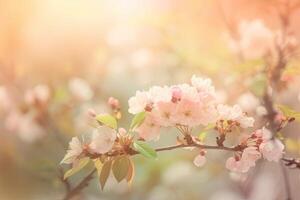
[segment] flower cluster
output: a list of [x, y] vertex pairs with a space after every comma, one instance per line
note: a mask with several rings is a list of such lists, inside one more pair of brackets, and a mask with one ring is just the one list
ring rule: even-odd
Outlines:
[[255, 131], [251, 134], [244, 137], [241, 141], [239, 145], [242, 150], [235, 153], [234, 157], [231, 157], [227, 160], [226, 165], [227, 168], [232, 171], [242, 173], [246, 173], [250, 168], [255, 166], [256, 161], [262, 157], [269, 161], [273, 161], [278, 162], [282, 158], [283, 154], [284, 146], [279, 139], [272, 139], [272, 134], [268, 129], [264, 128]]
[[[69, 149], [61, 163], [72, 164], [75, 168], [81, 165], [85, 158], [94, 160], [99, 159], [105, 171], [100, 173], [101, 186], [103, 187], [111, 168], [115, 177], [119, 181], [125, 179], [129, 182], [132, 177], [132, 172], [133, 168], [130, 156], [137, 154], [141, 154], [149, 158], [155, 158], [157, 151], [171, 150], [177, 148], [183, 148], [197, 151], [198, 153], [194, 159], [194, 164], [198, 167], [203, 166], [206, 162], [206, 153], [208, 149], [214, 149], [227, 150], [235, 153], [233, 156], [228, 158], [226, 162], [226, 167], [233, 172], [244, 173], [248, 172], [250, 168], [255, 166], [257, 160], [264, 158], [269, 161], [273, 161], [277, 162], [283, 157], [284, 146], [279, 139], [273, 136], [269, 130], [265, 128], [259, 129], [249, 134], [245, 134], [237, 145], [230, 147], [224, 146], [225, 141], [231, 132], [242, 129], [246, 129], [254, 126], [254, 119], [243, 112], [239, 105], [228, 106], [217, 102], [215, 90], [209, 79], [204, 79], [193, 76], [190, 84], [184, 84], [160, 87], [156, 86], [151, 88], [147, 91], [137, 91], [135, 96], [129, 99], [129, 112], [135, 115], [127, 132], [124, 128], [118, 128], [117, 121], [118, 117], [117, 113], [121, 112], [119, 100], [111, 97], [107, 103], [111, 108], [113, 114], [102, 114], [98, 115], [93, 111], [89, 111], [89, 115], [94, 121], [96, 126], [89, 139], [82, 143], [77, 138], [73, 138], [69, 145]], [[164, 127], [175, 127], [180, 131], [181, 135], [177, 137], [177, 145], [173, 146], [156, 149], [152, 149], [145, 141], [158, 139], [160, 135], [160, 129]], [[199, 125], [205, 128], [214, 127], [218, 135], [216, 138], [216, 145], [214, 146], [204, 144], [204, 140], [205, 136], [201, 135], [197, 137], [193, 135], [193, 129]], [[122, 173], [118, 173], [117, 169], [123, 169]], [[136, 131], [138, 137], [134, 136]]]
[[238, 29], [238, 38], [230, 39], [229, 42], [229, 46], [232, 50], [232, 51], [236, 53], [241, 52], [243, 57], [247, 59], [256, 59], [261, 58], [266, 55], [270, 53], [273, 48], [274, 50], [274, 35], [272, 31], [268, 28], [265, 25], [261, 20], [254, 20], [252, 21], [243, 21], [239, 24]]
[[61, 163], [70, 164], [76, 165], [77, 161], [81, 158], [87, 155], [103, 155], [108, 153], [112, 154], [115, 152], [121, 153], [124, 151], [123, 147], [130, 144], [132, 137], [128, 135], [125, 129], [121, 128], [118, 129], [118, 133], [116, 130], [106, 126], [100, 126], [95, 128], [91, 136], [88, 140], [83, 143], [77, 137], [73, 137], [69, 144], [69, 149], [67, 153]]
[[159, 135], [159, 131], [161, 127], [173, 127], [178, 126], [193, 127], [201, 125], [206, 125], [213, 122], [217, 119], [217, 111], [215, 105], [215, 90], [211, 83], [211, 79], [204, 79], [193, 76], [191, 80], [191, 85], [187, 84], [160, 87], [156, 86], [152, 87], [149, 91], [137, 91], [135, 96], [129, 99], [129, 113], [136, 114], [140, 112], [146, 112], [147, 114], [144, 122], [137, 130], [141, 138], [148, 140], [158, 139]]

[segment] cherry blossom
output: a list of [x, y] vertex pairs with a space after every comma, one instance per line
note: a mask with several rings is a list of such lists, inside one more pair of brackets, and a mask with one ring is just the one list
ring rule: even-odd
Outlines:
[[83, 149], [82, 145], [80, 141], [77, 137], [73, 137], [71, 141], [69, 143], [69, 150], [68, 148], [67, 153], [61, 162], [62, 163], [68, 164], [72, 164], [76, 161], [83, 151]]
[[156, 120], [157, 119], [153, 116], [154, 115], [148, 114], [145, 119], [141, 126], [137, 128], [136, 132], [137, 131], [140, 137], [148, 141], [151, 140], [158, 140], [160, 135], [160, 131], [159, 133], [161, 127]]
[[277, 139], [272, 139], [274, 140], [269, 140], [262, 143], [259, 147], [261, 154], [262, 152], [263, 157], [269, 161], [273, 161], [277, 162], [282, 158], [283, 154], [284, 146], [281, 141]]
[[229, 157], [226, 163], [226, 168], [234, 172], [243, 173], [244, 173], [248, 172], [250, 168], [255, 166], [255, 162], [259, 159], [261, 158], [261, 154], [256, 147], [246, 147], [248, 148], [244, 149], [241, 155], [237, 155], [234, 157]]
[[29, 90], [26, 91], [25, 96], [25, 102], [30, 105], [30, 104], [39, 103], [45, 103], [49, 100], [50, 96], [50, 90], [48, 86], [46, 85], [38, 85], [33, 88]]
[[267, 54], [271, 52], [274, 47], [274, 35], [272, 31], [268, 28], [265, 25], [262, 21], [257, 19], [258, 20], [248, 21], [243, 21], [239, 24], [238, 31], [238, 37], [234, 39], [232, 38], [229, 39], [229, 46], [232, 51], [236, 53], [241, 52], [243, 57], [247, 59], [256, 59], [261, 58]]
[[202, 167], [206, 162], [206, 158], [205, 156], [206, 152], [204, 151], [202, 151], [195, 157], [193, 162], [195, 166], [200, 167]]
[[145, 111], [146, 106], [151, 104], [151, 100], [149, 96], [148, 92], [142, 91], [137, 91], [135, 96], [130, 98], [128, 102], [129, 104], [129, 113], [134, 114], [136, 114]]
[[115, 130], [105, 126], [100, 126], [102, 127], [99, 127], [93, 131], [91, 142], [89, 145], [90, 150], [93, 152], [101, 154], [106, 153], [112, 149], [114, 142], [117, 136], [117, 134]]
[[[145, 111], [149, 114], [147, 120], [143, 123], [149, 123], [139, 128], [139, 132], [142, 132], [142, 138], [152, 139], [157, 138], [158, 135], [152, 131], [158, 130], [161, 126], [166, 127], [181, 125], [191, 127], [202, 125], [215, 122], [217, 116], [215, 104], [215, 92], [214, 88], [211, 84], [211, 80], [207, 79], [203, 79], [193, 76], [191, 81], [193, 85], [186, 84], [182, 84], [170, 86], [165, 86], [161, 87], [157, 86], [152, 87], [147, 91], [137, 91], [135, 96], [129, 99], [129, 113], [136, 114]], [[152, 132], [148, 134], [146, 132], [147, 130]]]
[[218, 112], [219, 116], [219, 120], [229, 120], [238, 122], [242, 128], [245, 128], [252, 127], [254, 123], [254, 119], [252, 117], [248, 117], [242, 110], [239, 105], [235, 105], [232, 107], [225, 105], [219, 104], [217, 107]]

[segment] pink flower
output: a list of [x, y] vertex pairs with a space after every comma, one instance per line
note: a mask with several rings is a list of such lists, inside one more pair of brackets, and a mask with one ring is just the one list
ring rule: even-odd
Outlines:
[[272, 139], [274, 140], [269, 140], [262, 143], [259, 147], [261, 154], [262, 152], [263, 157], [269, 161], [273, 161], [277, 162], [282, 158], [283, 154], [284, 146], [281, 141], [277, 139]]
[[127, 133], [126, 129], [122, 128], [120, 128], [119, 127], [118, 132], [120, 136], [124, 136], [128, 134]]
[[247, 172], [249, 169], [248, 167], [244, 165], [244, 164], [241, 160], [237, 160], [235, 157], [231, 157], [227, 159], [226, 164], [226, 168], [234, 172], [238, 172], [243, 173]]
[[128, 112], [132, 114], [136, 114], [145, 111], [146, 106], [149, 104], [151, 104], [151, 100], [148, 92], [142, 91], [137, 91], [135, 96], [130, 98], [128, 102], [129, 104], [129, 108]]
[[147, 141], [154, 140], [158, 140], [159, 138], [160, 132], [159, 132], [161, 127], [160, 126], [156, 119], [153, 115], [149, 114], [148, 113], [144, 121], [136, 130], [141, 138], [145, 139]]
[[261, 158], [261, 154], [257, 149], [256, 147], [248, 147], [243, 151], [241, 160], [246, 163], [247, 163], [247, 166], [252, 167], [256, 166], [255, 165], [255, 162], [259, 159]]
[[206, 163], [206, 159], [205, 155], [202, 155], [201, 153], [195, 157], [193, 163], [196, 165], [194, 166], [201, 167]]
[[162, 126], [166, 127], [170, 126], [174, 126], [175, 124], [174, 117], [176, 109], [176, 104], [171, 102], [159, 102], [156, 104], [156, 108], [157, 109], [153, 110], [153, 117], [155, 117], [157, 122]]
[[230, 49], [235, 53], [241, 52], [243, 56], [247, 59], [256, 59], [261, 58], [273, 50], [274, 46], [274, 35], [272, 31], [268, 28], [265, 25], [261, 20], [257, 19], [258, 20], [248, 21], [243, 21], [239, 24], [238, 31], [238, 39], [230, 38], [228, 38], [228, 41]]
[[38, 85], [31, 89], [26, 91], [25, 96], [25, 102], [28, 104], [33, 104], [37, 102], [41, 103], [45, 103], [49, 100], [50, 96], [50, 90], [48, 86], [46, 85]]
[[247, 147], [242, 153], [241, 157], [231, 157], [227, 160], [226, 164], [226, 168], [234, 172], [244, 173], [248, 172], [250, 168], [255, 166], [255, 162], [262, 157], [259, 151], [254, 147]]
[[188, 84], [179, 84], [181, 85], [177, 85], [172, 88], [179, 88], [181, 91], [181, 99], [184, 100], [195, 101], [199, 101], [199, 95], [197, 89], [195, 87], [191, 86]]
[[217, 117], [221, 120], [229, 120], [238, 122], [242, 128], [245, 128], [252, 127], [254, 123], [254, 119], [251, 117], [247, 117], [247, 115], [241, 110], [240, 106], [236, 105], [235, 105], [232, 107], [225, 105], [220, 104], [217, 107], [219, 117]]
[[109, 98], [107, 102], [109, 106], [113, 109], [116, 109], [120, 107], [120, 105], [119, 100], [113, 97], [109, 97]]
[[193, 75], [191, 79], [191, 84], [197, 89], [198, 93], [202, 100], [213, 101], [216, 99], [216, 95], [214, 86], [212, 86], [212, 82], [211, 79], [206, 79], [200, 78], [194, 75]]
[[162, 87], [156, 86], [152, 87], [151, 87], [149, 91], [149, 97], [153, 103], [162, 102], [170, 102], [172, 98], [172, 92], [170, 88], [171, 87], [166, 86]]
[[177, 104], [176, 108], [176, 112], [174, 118], [174, 122], [175, 120], [176, 124], [185, 125], [191, 127], [196, 126], [201, 124], [201, 120], [203, 115], [202, 106], [201, 102], [196, 102], [184, 99]]
[[89, 145], [91, 151], [97, 153], [102, 154], [106, 153], [111, 150], [114, 144], [116, 137], [116, 132], [115, 130], [105, 126], [102, 126], [94, 130], [92, 137], [91, 143]]
[[62, 163], [69, 164], [73, 164], [78, 158], [79, 157], [83, 150], [82, 145], [78, 138], [77, 137], [73, 137], [69, 144], [69, 149], [67, 150], [67, 154], [66, 154], [61, 162]]

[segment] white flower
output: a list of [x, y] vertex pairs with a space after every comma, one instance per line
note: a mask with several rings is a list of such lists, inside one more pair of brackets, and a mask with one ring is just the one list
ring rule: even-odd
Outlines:
[[277, 162], [282, 158], [283, 154], [284, 146], [281, 141], [277, 139], [272, 139], [274, 140], [269, 140], [265, 142], [262, 143], [259, 147], [260, 151], [263, 155], [263, 157], [269, 161], [273, 161]]
[[192, 86], [194, 86], [197, 90], [199, 94], [202, 98], [207, 98], [209, 100], [214, 100], [216, 97], [215, 89], [213, 85], [212, 87], [212, 83], [211, 79], [206, 79], [200, 78], [194, 75], [193, 75], [191, 79]]
[[113, 145], [117, 135], [115, 130], [105, 126], [103, 126], [94, 130], [92, 137], [92, 140], [89, 146], [92, 151], [96, 153], [102, 154], [106, 153], [112, 149]]
[[172, 92], [170, 88], [166, 86], [162, 87], [156, 86], [150, 88], [149, 93], [151, 99], [154, 103], [161, 102], [169, 102], [171, 100], [172, 96]]
[[235, 105], [232, 107], [225, 105], [220, 104], [220, 105], [217, 106], [218, 113], [219, 115], [219, 119], [226, 120], [230, 120], [238, 122], [242, 128], [245, 128], [252, 127], [254, 123], [254, 119], [251, 117], [247, 117], [245, 113], [241, 110], [240, 106], [236, 105]]
[[145, 111], [145, 108], [150, 102], [151, 104], [151, 100], [149, 96], [148, 92], [142, 91], [137, 91], [135, 96], [131, 97], [128, 102], [129, 103], [129, 107], [128, 112], [132, 114], [136, 114]]
[[251, 93], [250, 92], [246, 92], [248, 93], [245, 93], [238, 98], [237, 102], [242, 109], [247, 112], [255, 111], [255, 110], [260, 104], [259, 99]]
[[33, 104], [37, 101], [43, 103], [47, 102], [49, 100], [50, 96], [50, 90], [48, 86], [46, 85], [38, 85], [33, 88], [34, 89], [27, 90], [24, 97], [27, 104]]
[[62, 163], [69, 164], [73, 164], [78, 158], [79, 157], [83, 150], [82, 145], [80, 141], [77, 137], [73, 137], [71, 141], [69, 143], [69, 148], [66, 155], [65, 156], [61, 162]]
[[158, 140], [160, 135], [160, 128], [161, 128], [159, 124], [154, 116], [148, 113], [144, 121], [136, 130], [141, 138], [142, 138], [147, 141], [154, 140]]
[[87, 101], [91, 99], [94, 95], [93, 91], [89, 84], [84, 80], [80, 78], [74, 78], [69, 81], [69, 89], [72, 94], [73, 95], [77, 98], [82, 101]]
[[239, 45], [243, 54], [244, 57], [248, 59], [255, 59], [260, 58], [264, 56], [269, 52], [272, 50], [274, 43], [274, 35], [271, 30], [266, 27], [264, 23], [260, 20], [254, 20], [252, 21], [242, 21], [240, 25], [239, 26], [239, 30], [240, 38]]
[[206, 162], [206, 157], [203, 155], [200, 154], [198, 155], [194, 158], [193, 164], [194, 162], [195, 166], [200, 167], [202, 167]]
[[174, 86], [177, 87], [182, 91], [182, 95], [181, 98], [185, 100], [194, 101], [194, 102], [199, 101], [199, 96], [198, 92], [196, 88], [191, 86], [187, 84], [182, 84]]

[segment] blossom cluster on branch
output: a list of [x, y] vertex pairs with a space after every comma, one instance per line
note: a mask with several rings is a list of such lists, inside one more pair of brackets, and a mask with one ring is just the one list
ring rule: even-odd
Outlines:
[[[234, 154], [226, 160], [226, 167], [233, 172], [244, 173], [248, 172], [251, 167], [255, 166], [256, 161], [263, 158], [269, 161], [273, 161], [277, 162], [283, 157], [284, 149], [283, 143], [278, 139], [265, 127], [247, 133], [246, 129], [254, 126], [254, 119], [248, 116], [238, 105], [230, 106], [217, 103], [215, 89], [210, 79], [205, 79], [193, 76], [191, 80], [191, 84], [184, 84], [160, 87], [158, 86], [151, 87], [148, 91], [137, 91], [135, 96], [129, 99], [129, 112], [135, 115], [128, 130], [122, 128], [118, 128], [117, 119], [115, 110], [120, 111], [120, 106], [118, 101], [111, 97], [108, 102], [112, 109], [114, 110], [113, 115], [107, 114], [96, 114], [90, 110], [90, 116], [95, 123], [95, 128], [90, 137], [82, 141], [75, 137], [71, 141], [67, 153], [61, 163], [71, 164], [72, 168], [64, 174], [66, 178], [81, 170], [91, 159], [94, 163], [95, 167], [99, 172], [101, 188], [103, 188], [108, 177], [111, 171], [119, 182], [125, 179], [131, 183], [134, 172], [134, 165], [130, 156], [141, 154], [149, 158], [156, 158], [157, 152], [179, 148], [188, 148], [197, 151], [198, 153], [194, 160], [194, 164], [199, 167], [204, 165], [206, 161], [206, 153], [207, 149], [226, 150]], [[159, 140], [161, 128], [174, 127], [178, 129], [180, 134], [175, 138], [176, 145], [173, 146], [154, 149], [145, 142], [152, 140]], [[205, 144], [203, 135], [196, 136], [193, 132], [197, 126], [204, 129], [208, 127], [214, 128], [217, 134], [215, 145], [209, 145]], [[239, 142], [235, 145], [228, 147], [224, 145], [231, 132], [235, 131], [242, 132]]]

